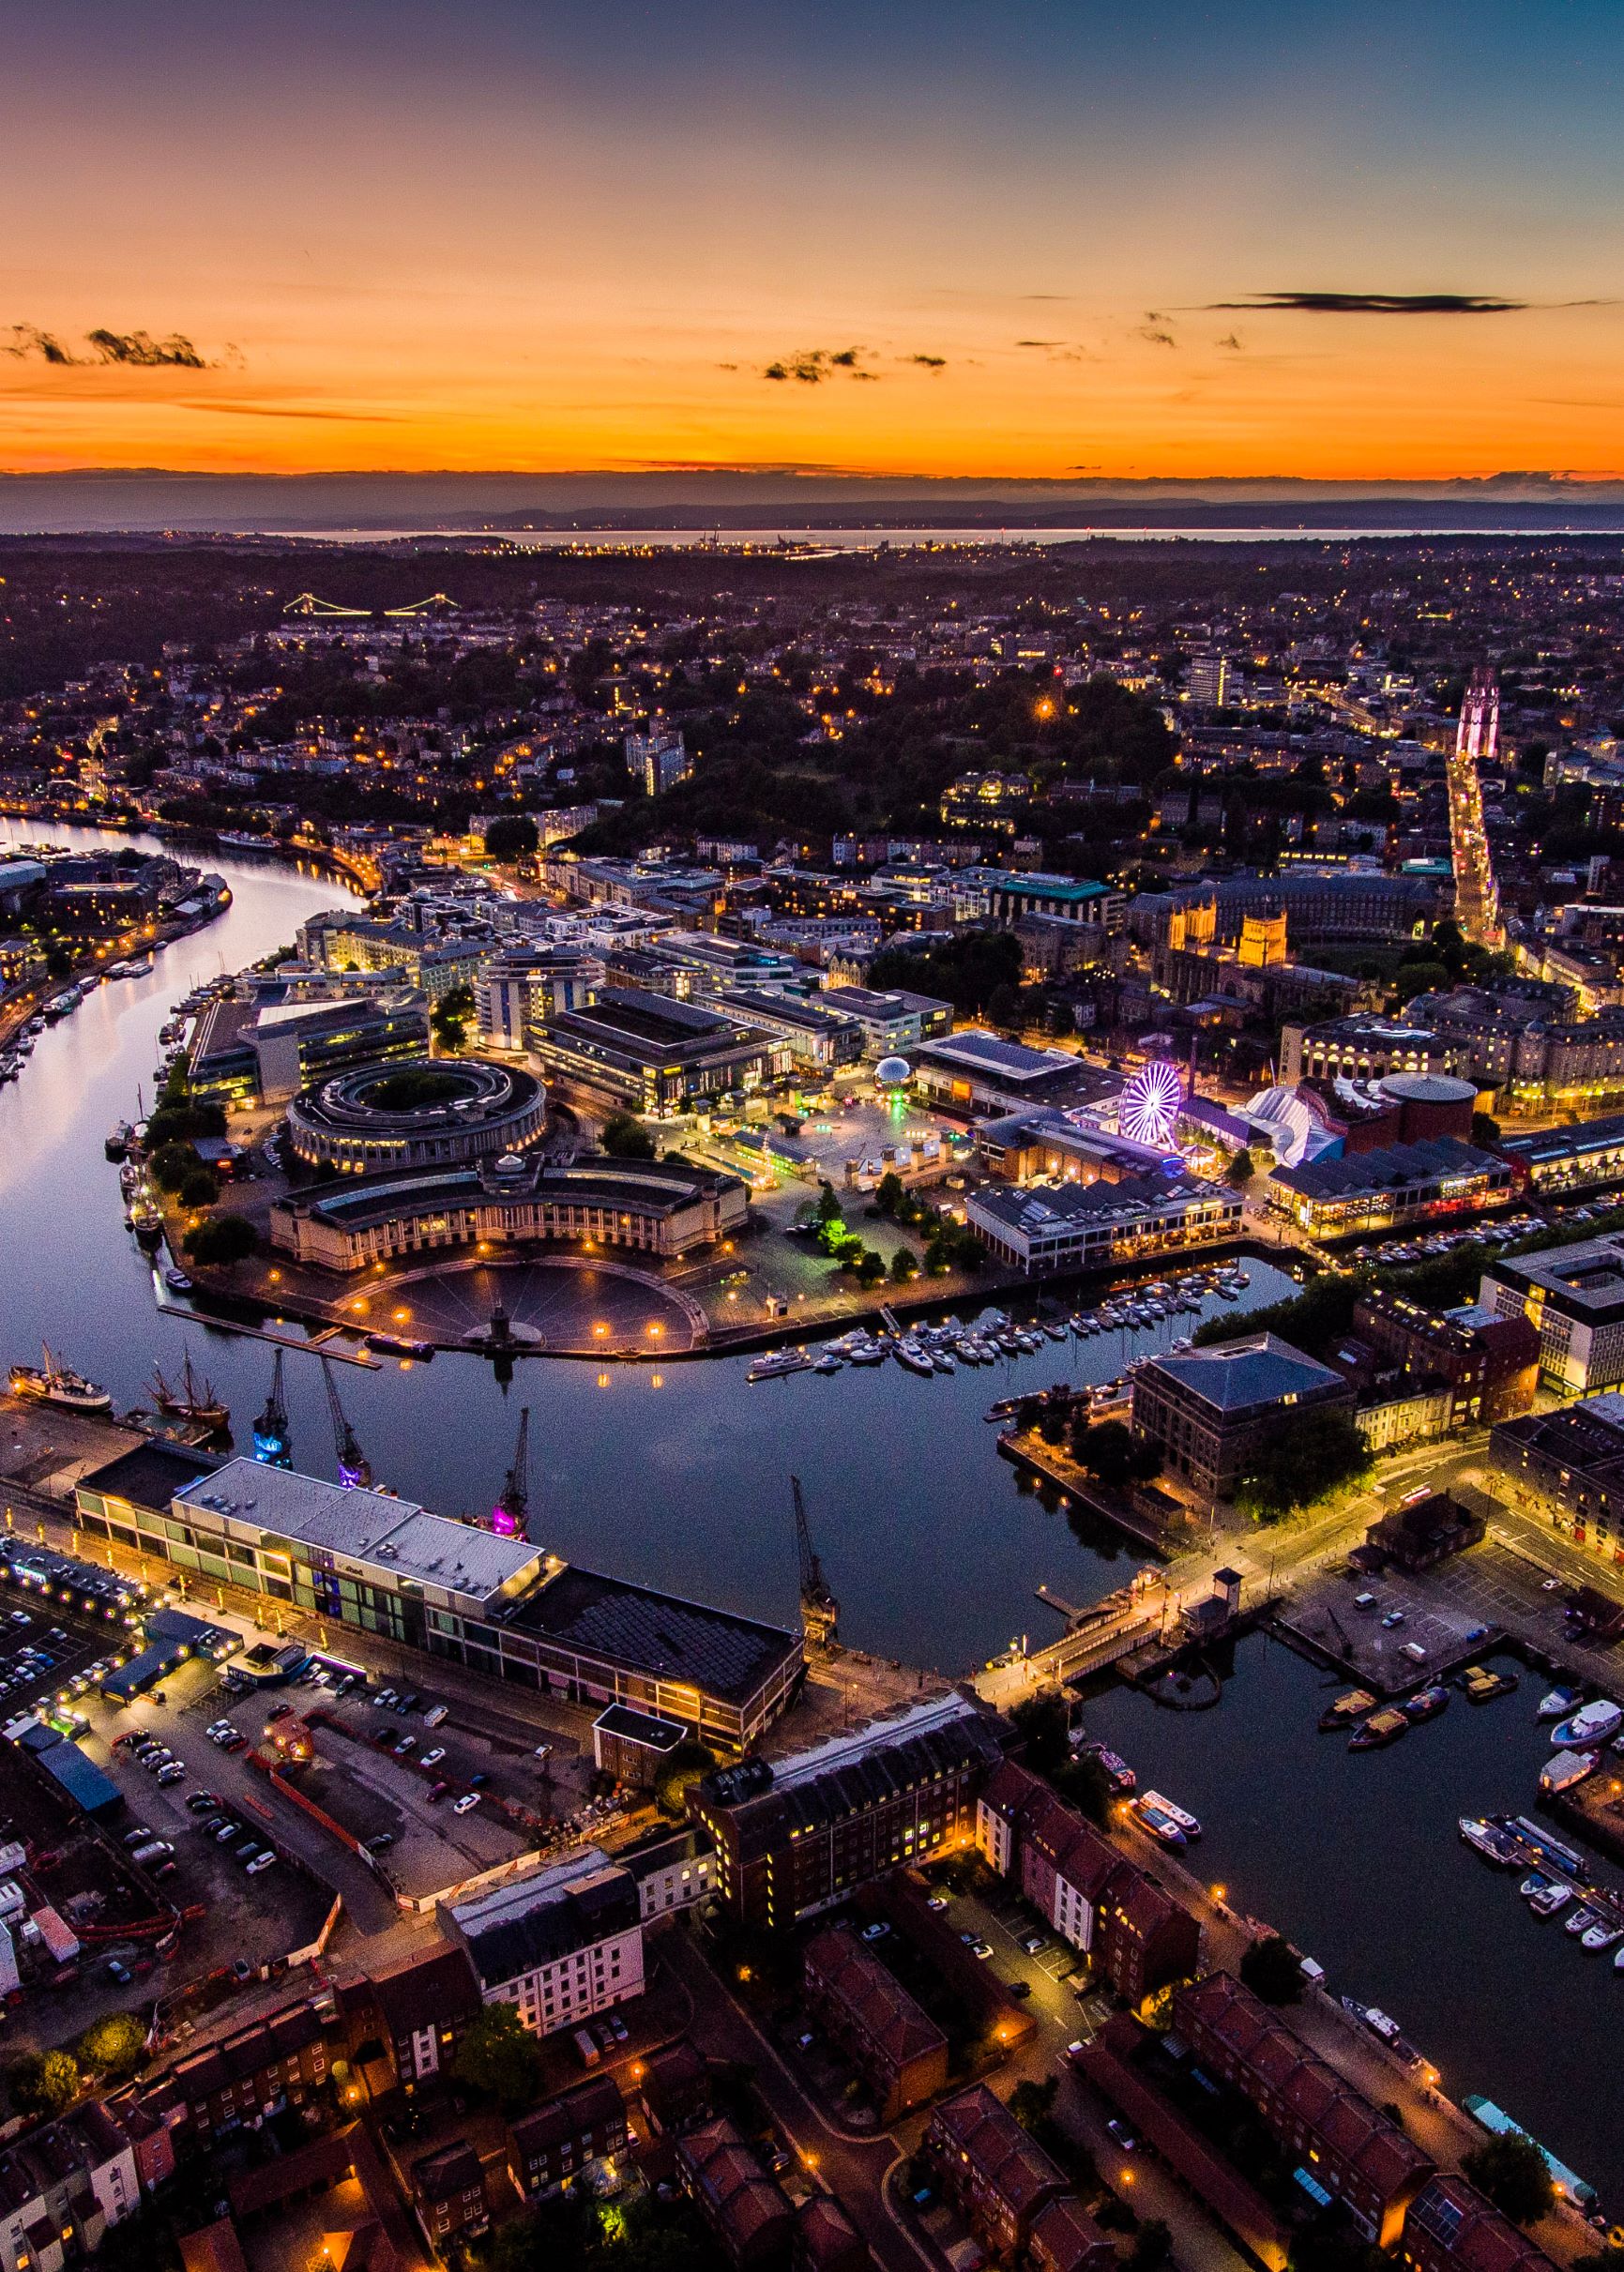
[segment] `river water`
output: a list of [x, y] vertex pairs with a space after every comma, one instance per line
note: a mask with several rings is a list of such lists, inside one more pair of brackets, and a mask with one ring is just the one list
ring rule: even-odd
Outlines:
[[[1131, 1344], [1121, 1337], [1049, 1344], [1041, 1354], [926, 1381], [893, 1366], [746, 1385], [743, 1357], [652, 1366], [522, 1360], [506, 1390], [485, 1360], [451, 1353], [408, 1370], [335, 1367], [344, 1405], [380, 1481], [451, 1514], [489, 1507], [502, 1484], [523, 1404], [531, 1407], [532, 1537], [567, 1557], [782, 1623], [797, 1615], [797, 1576], [789, 1476], [802, 1477], [816, 1543], [842, 1605], [844, 1637], [873, 1653], [964, 1672], [1025, 1630], [1040, 1641], [1058, 1630], [1033, 1590], [1045, 1582], [1063, 1598], [1086, 1603], [1128, 1579], [1136, 1559], [1105, 1535], [1085, 1546], [998, 1456], [982, 1415], [994, 1397], [1060, 1379], [1103, 1379], [1119, 1371]], [[234, 905], [217, 924], [161, 951], [150, 977], [106, 983], [39, 1040], [19, 1082], [0, 1090], [0, 1356], [9, 1363], [46, 1338], [65, 1359], [110, 1387], [120, 1409], [145, 1401], [152, 1362], [172, 1371], [189, 1347], [233, 1408], [239, 1444], [266, 1397], [273, 1354], [266, 1344], [158, 1313], [150, 1268], [123, 1227], [116, 1172], [103, 1159], [103, 1136], [150, 1087], [165, 1010], [200, 977], [241, 967], [290, 939], [300, 920], [346, 896], [342, 884], [252, 856], [209, 860], [232, 884]], [[320, 1476], [336, 1472], [320, 1367], [290, 1351], [285, 1367], [296, 1465]], [[0, 842], [145, 841], [0, 824]], [[1262, 1262], [1250, 1266], [1249, 1304], [1275, 1298], [1287, 1281]], [[1188, 1316], [1163, 1328], [1163, 1340], [1195, 1323]]]

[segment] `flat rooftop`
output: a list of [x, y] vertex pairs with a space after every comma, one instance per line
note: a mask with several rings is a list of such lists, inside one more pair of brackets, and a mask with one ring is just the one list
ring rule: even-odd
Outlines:
[[220, 1458], [172, 1445], [145, 1442], [79, 1479], [81, 1488], [153, 1511], [166, 1510], [175, 1495], [220, 1467]]
[[948, 1064], [994, 1075], [1003, 1080], [1023, 1082], [1069, 1071], [1083, 1073], [1090, 1070], [1070, 1053], [1040, 1051], [1003, 1038], [986, 1030], [973, 1028], [922, 1045], [921, 1055]]
[[240, 1457], [175, 1494], [177, 1507], [372, 1566], [393, 1580], [408, 1580], [448, 1592], [489, 1599], [540, 1570], [540, 1550], [430, 1512], [419, 1506], [378, 1491], [345, 1487]]
[[1570, 1314], [1585, 1315], [1592, 1325], [1624, 1315], [1624, 1239], [1616, 1234], [1525, 1255], [1500, 1257], [1485, 1264], [1485, 1275], [1506, 1285], [1527, 1291], [1538, 1290]]
[[698, 1604], [573, 1566], [565, 1566], [515, 1609], [508, 1629], [532, 1632], [627, 1670], [689, 1685], [732, 1704], [745, 1703], [787, 1661], [799, 1656], [800, 1636], [714, 1607]]

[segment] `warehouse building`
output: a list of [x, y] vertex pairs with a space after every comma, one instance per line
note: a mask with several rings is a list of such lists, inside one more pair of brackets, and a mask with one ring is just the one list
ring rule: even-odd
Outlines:
[[112, 1537], [213, 1583], [234, 1584], [319, 1615], [580, 1704], [623, 1702], [682, 1725], [721, 1749], [739, 1751], [786, 1708], [803, 1677], [801, 1636], [575, 1567], [522, 1541], [440, 1516], [386, 1492], [341, 1486], [239, 1457], [175, 1492], [163, 1507], [137, 1507], [104, 1492], [105, 1471], [93, 1471], [76, 1486], [76, 1523], [88, 1537]]

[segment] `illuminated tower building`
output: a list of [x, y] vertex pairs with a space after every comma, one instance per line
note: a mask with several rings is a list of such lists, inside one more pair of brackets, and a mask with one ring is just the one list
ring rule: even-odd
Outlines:
[[1499, 707], [1497, 686], [1491, 671], [1480, 669], [1473, 674], [1464, 698], [1454, 749], [1447, 765], [1452, 859], [1456, 890], [1456, 919], [1466, 941], [1493, 949], [1504, 947], [1505, 938], [1483, 811], [1480, 773], [1483, 765], [1493, 765], [1497, 753]]

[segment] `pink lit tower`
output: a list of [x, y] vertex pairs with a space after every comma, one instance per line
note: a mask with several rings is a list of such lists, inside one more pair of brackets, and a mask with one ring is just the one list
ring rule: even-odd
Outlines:
[[1465, 693], [1453, 753], [1447, 765], [1452, 857], [1456, 889], [1456, 919], [1466, 941], [1494, 950], [1504, 947], [1506, 933], [1500, 918], [1498, 893], [1483, 814], [1481, 767], [1495, 765], [1498, 746], [1499, 699], [1495, 677], [1486, 667], [1475, 670]]

